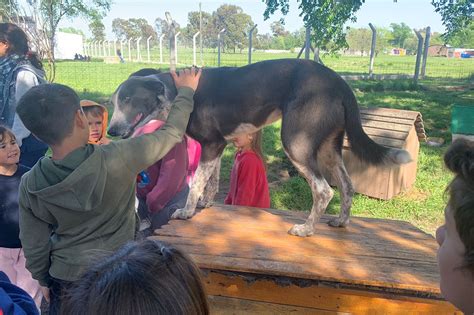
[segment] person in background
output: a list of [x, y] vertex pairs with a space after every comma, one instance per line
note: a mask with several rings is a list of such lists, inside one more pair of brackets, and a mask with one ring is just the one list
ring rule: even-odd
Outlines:
[[23, 124], [16, 113], [16, 107], [21, 97], [32, 87], [42, 83], [46, 83], [45, 76], [41, 62], [36, 54], [30, 51], [27, 37], [24, 31], [16, 25], [11, 23], [0, 23], [0, 124], [4, 125], [11, 129], [15, 135], [21, 150], [21, 154], [20, 163], [31, 168], [40, 158], [44, 156], [48, 148], [46, 144], [34, 137], [28, 129]]
[[460, 139], [453, 142], [445, 154], [444, 159], [446, 167], [454, 173], [455, 177], [447, 187], [449, 197], [445, 211], [445, 224], [438, 228], [436, 232], [436, 238], [439, 244], [438, 255], [438, 264], [440, 272], [440, 289], [444, 297], [466, 314], [474, 314], [474, 142], [464, 139]]
[[89, 140], [89, 144], [109, 144], [111, 140], [106, 137], [107, 133], [108, 116], [108, 112], [106, 107], [95, 102], [88, 100], [81, 100], [80, 104], [89, 122], [89, 133], [90, 131]]
[[41, 289], [38, 281], [33, 279], [31, 273], [27, 270], [25, 265], [26, 261], [19, 235], [19, 208], [18, 199], [21, 176], [31, 169], [19, 164], [20, 154], [20, 150], [12, 131], [4, 127], [0, 126], [0, 230], [0, 271], [4, 272], [12, 283], [20, 287], [33, 297], [38, 308], [40, 307], [42, 298]]
[[262, 139], [262, 130], [252, 133], [240, 134], [233, 138], [233, 143], [237, 149], [233, 166], [231, 171], [230, 182], [230, 188], [224, 203], [231, 205], [236, 205], [265, 208], [270, 208], [270, 198], [265, 165], [261, 147]]

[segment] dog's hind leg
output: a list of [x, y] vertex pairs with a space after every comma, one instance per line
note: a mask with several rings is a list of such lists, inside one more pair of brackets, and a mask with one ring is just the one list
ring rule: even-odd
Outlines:
[[314, 234], [315, 230], [315, 226], [326, 209], [326, 208], [333, 196], [333, 191], [321, 173], [317, 170], [316, 161], [310, 161], [306, 165], [299, 163], [290, 157], [290, 159], [300, 173], [304, 176], [310, 187], [312, 192], [313, 204], [311, 209], [311, 213], [304, 224], [295, 224], [288, 232], [293, 235], [300, 236], [309, 236]]
[[332, 178], [339, 190], [341, 198], [341, 205], [339, 217], [329, 221], [328, 224], [333, 227], [346, 227], [349, 223], [350, 211], [352, 203], [352, 198], [354, 194], [354, 191], [351, 180], [346, 170], [342, 157], [342, 148], [344, 133], [343, 129], [335, 132], [331, 135], [328, 138], [321, 146], [318, 151], [318, 164], [322, 171]]
[[184, 209], [179, 209], [174, 212], [171, 218], [174, 219], [188, 219], [194, 215], [196, 206], [200, 196], [201, 196], [205, 187], [215, 168], [219, 163], [223, 151], [226, 145], [225, 141], [222, 142], [209, 144], [207, 145], [203, 145], [202, 150], [201, 160], [196, 172]]
[[209, 179], [199, 200], [197, 204], [197, 208], [204, 208], [212, 206], [214, 199], [214, 198], [217, 193], [219, 189], [220, 174], [221, 162], [221, 158], [219, 158], [214, 169], [214, 171]]

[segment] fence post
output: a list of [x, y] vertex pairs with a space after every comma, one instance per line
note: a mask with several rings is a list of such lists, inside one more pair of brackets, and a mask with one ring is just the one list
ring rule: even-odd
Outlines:
[[430, 26], [429, 25], [426, 29], [426, 31], [424, 45], [423, 57], [421, 71], [421, 77], [423, 78], [425, 77], [426, 69], [426, 65], [428, 56], [429, 44], [430, 44], [431, 30]]
[[193, 65], [194, 65], [198, 64], [196, 62], [196, 38], [200, 33], [200, 31], [199, 31], [193, 35]]
[[101, 43], [103, 43], [103, 48], [102, 46], [103, 50], [103, 56], [106, 57], [107, 57], [106, 44], [107, 40], [105, 40]]
[[108, 41], [107, 50], [109, 58], [111, 56], [112, 56], [110, 51], [111, 47], [111, 43], [112, 42]]
[[376, 32], [376, 28], [370, 23], [369, 22], [369, 26], [372, 31], [372, 38], [371, 45], [370, 58], [369, 73], [369, 77], [373, 78], [373, 70], [375, 54], [376, 42], [376, 36], [377, 38]]
[[116, 56], [117, 48], [116, 41], [118, 40], [114, 39], [113, 42], [113, 56]]
[[166, 34], [162, 34], [159, 38], [159, 42], [160, 58], [160, 63], [163, 63], [162, 45], [163, 39], [165, 35]]
[[218, 34], [218, 67], [220, 67], [221, 57], [221, 34], [225, 32], [226, 29], [224, 27]]
[[95, 54], [95, 41], [91, 41], [91, 54], [90, 54], [92, 58]]
[[172, 71], [176, 70], [176, 61], [175, 57], [176, 57], [175, 53], [176, 47], [175, 48], [175, 43], [176, 25], [172, 18], [170, 13], [169, 12], [165, 12], [166, 19], [169, 29], [168, 35], [169, 39], [170, 53], [170, 70]]
[[305, 59], [307, 59], [308, 60], [310, 56], [310, 49], [311, 31], [310, 27], [306, 27], [305, 42]]
[[129, 61], [132, 61], [131, 54], [131, 42], [133, 38], [130, 38], [128, 41], [128, 57]]
[[127, 41], [124, 39], [120, 41], [120, 48], [122, 56], [122, 59], [124, 55], [123, 44]]
[[181, 32], [179, 30], [179, 32], [175, 34], [174, 40], [175, 52], [174, 50], [175, 56], [175, 63], [178, 64], [178, 48], [177, 44], [178, 36], [179, 36]]
[[147, 60], [149, 64], [151, 60], [150, 59], [150, 41], [152, 38], [152, 36], [149, 36], [147, 39]]
[[253, 32], [257, 26], [257, 24], [256, 24], [250, 29], [249, 34], [249, 42], [248, 59], [248, 64], [251, 64], [252, 52], [252, 42]]
[[141, 61], [140, 46], [140, 42], [142, 38], [143, 37], [140, 37], [136, 39], [137, 55], [137, 62], [140, 62]]
[[420, 63], [422, 55], [423, 43], [423, 38], [421, 34], [416, 30], [414, 30], [415, 33], [418, 39], [418, 45], [417, 52], [415, 69], [414, 80], [415, 84], [418, 82], [420, 69]]
[[102, 46], [101, 45], [102, 41], [98, 40], [100, 41], [97, 41], [98, 45], [98, 51], [97, 55], [98, 57], [102, 57], [102, 52], [103, 54], [102, 50]]

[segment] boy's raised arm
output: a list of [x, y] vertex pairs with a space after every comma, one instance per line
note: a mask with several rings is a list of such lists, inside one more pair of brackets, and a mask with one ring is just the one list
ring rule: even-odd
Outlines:
[[163, 127], [152, 133], [144, 135], [138, 137], [116, 142], [116, 144], [120, 151], [120, 156], [131, 171], [136, 174], [145, 169], [166, 155], [172, 147], [181, 141], [185, 133], [189, 118], [194, 106], [193, 96], [198, 84], [201, 73], [201, 68], [198, 72], [194, 68], [182, 70], [177, 74], [171, 71], [178, 93], [172, 105], [167, 121]]

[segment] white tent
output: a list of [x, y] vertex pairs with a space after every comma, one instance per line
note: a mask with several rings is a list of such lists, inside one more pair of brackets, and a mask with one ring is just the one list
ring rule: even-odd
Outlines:
[[79, 54], [84, 55], [83, 44], [83, 36], [81, 35], [61, 32], [57, 32], [55, 40], [55, 59], [74, 59], [75, 53]]

